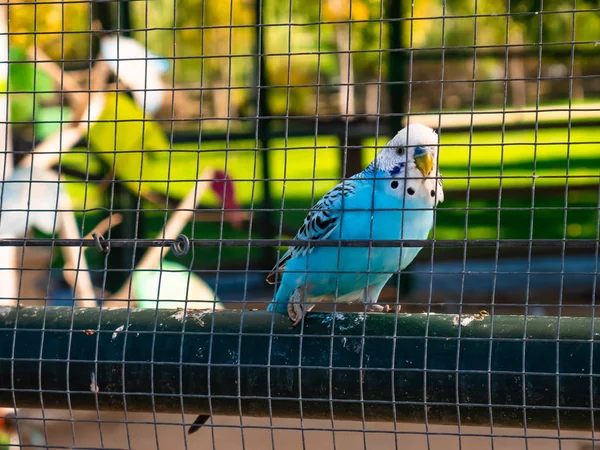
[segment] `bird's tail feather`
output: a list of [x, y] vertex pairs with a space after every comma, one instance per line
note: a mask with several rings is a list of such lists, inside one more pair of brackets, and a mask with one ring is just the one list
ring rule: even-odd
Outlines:
[[274, 299], [272, 301], [267, 308], [267, 311], [274, 311], [277, 313], [286, 313], [287, 311], [287, 306], [288, 302], [286, 301], [278, 301]]
[[280, 287], [275, 296], [267, 308], [267, 311], [274, 311], [278, 313], [287, 313], [287, 307], [291, 293], [286, 291]]

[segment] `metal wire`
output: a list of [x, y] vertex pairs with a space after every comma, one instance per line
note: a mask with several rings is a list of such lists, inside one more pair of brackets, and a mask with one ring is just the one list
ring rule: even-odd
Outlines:
[[138, 239], [134, 241], [126, 239], [114, 239], [109, 241], [96, 235], [101, 240], [93, 239], [6, 239], [0, 240], [0, 247], [46, 247], [50, 246], [61, 247], [94, 247], [101, 252], [106, 252], [109, 246], [122, 248], [139, 247], [143, 248], [160, 247], [170, 247], [176, 256], [185, 256], [190, 246], [205, 247], [223, 246], [240, 247], [254, 246], [259, 247], [296, 246], [301, 247], [388, 247], [427, 248], [435, 246], [440, 248], [469, 247], [519, 248], [539, 247], [560, 248], [595, 249], [598, 245], [598, 239], [580, 239], [572, 240], [566, 239], [546, 240], [472, 239], [467, 241], [463, 240], [438, 240], [434, 242], [427, 240], [330, 240], [325, 241], [292, 239], [252, 239], [251, 241], [240, 239], [190, 239], [181, 234], [177, 239]]
[[[23, 0], [0, 4], [0, 165], [0, 413], [0, 448], [39, 448], [386, 449], [415, 448], [587, 450], [597, 448], [598, 329], [596, 305], [600, 248], [600, 85], [597, 53], [600, 10], [597, 0], [515, 1], [498, 2], [429, 0], [418, 2], [355, 0], [212, 2], [198, 0], [160, 1]], [[362, 171], [403, 127], [422, 122], [436, 131], [441, 141], [432, 145], [441, 175], [431, 174], [431, 197], [446, 197], [437, 207], [409, 204], [409, 190], [391, 208], [376, 187], [379, 172], [365, 173], [365, 208], [355, 205], [343, 194], [339, 205], [323, 206], [317, 202], [338, 183], [353, 190], [354, 174]], [[303, 303], [315, 309], [293, 328], [285, 313], [263, 311], [293, 277], [321, 280], [329, 291]], [[346, 280], [365, 276], [360, 298], [378, 298], [389, 314], [367, 313], [368, 304], [341, 302]], [[309, 257], [275, 276], [273, 288], [263, 280], [289, 248]], [[409, 214], [433, 212], [428, 238], [414, 238]], [[320, 240], [310, 233], [339, 213], [338, 229]], [[401, 257], [388, 267], [379, 261], [385, 249], [398, 249]], [[406, 169], [391, 187], [423, 180]], [[328, 211], [312, 225], [303, 223], [308, 211]], [[205, 423], [192, 434], [187, 434], [199, 411]], [[378, 293], [371, 281], [391, 275]], [[347, 224], [364, 214], [364, 230]], [[389, 239], [386, 230], [400, 228], [399, 236]], [[297, 294], [316, 289], [310, 281]], [[388, 213], [384, 227], [376, 218]]]

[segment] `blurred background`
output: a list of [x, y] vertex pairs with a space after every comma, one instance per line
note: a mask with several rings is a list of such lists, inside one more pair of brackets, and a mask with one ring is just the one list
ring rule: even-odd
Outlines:
[[[407, 122], [421, 122], [438, 129], [441, 137], [440, 163], [447, 198], [436, 215], [435, 239], [598, 239], [598, 211], [600, 87], [597, 32], [600, 23], [597, 1], [441, 1], [308, 0], [303, 2], [194, 0], [137, 2], [67, 2], [21, 2], [9, 4], [11, 118], [16, 160], [66, 124], [87, 120], [88, 128], [69, 153], [63, 152], [53, 166], [63, 176], [82, 235], [118, 212], [120, 222], [107, 232], [114, 238], [154, 237], [162, 228], [170, 211], [188, 193], [204, 168], [216, 169], [219, 182], [203, 196], [194, 219], [182, 231], [189, 237], [216, 241], [196, 248], [181, 260], [170, 254], [165, 258], [195, 271], [227, 306], [269, 301], [273, 292], [263, 281], [279, 253], [279, 248], [222, 245], [223, 239], [292, 238], [310, 206], [342, 178], [362, 170], [380, 147]], [[383, 298], [395, 302], [398, 290], [406, 309], [454, 311], [464, 302], [477, 308], [498, 303], [522, 313], [524, 304], [552, 314], [544, 305], [577, 304], [571, 314], [589, 314], [595, 290], [597, 248], [566, 250], [562, 248], [479, 248], [465, 243], [464, 248], [424, 250], [401, 278], [392, 280]], [[115, 293], [144, 254], [142, 249], [116, 248], [108, 255], [86, 251], [94, 287]], [[106, 103], [99, 118], [79, 118], [68, 95], [65, 75], [73, 91], [90, 98], [92, 71], [102, 60], [113, 69], [104, 86], [95, 87]], [[61, 280], [62, 255], [54, 252], [50, 272], [45, 259], [32, 285], [42, 290], [24, 297], [67, 295]], [[62, 70], [51, 76], [50, 59]]]
[[[263, 308], [272, 297], [274, 288], [263, 281], [283, 249], [253, 244], [254, 239], [292, 239], [310, 207], [343, 178], [359, 172], [400, 128], [409, 123], [423, 122], [439, 131], [441, 142], [439, 155], [446, 199], [437, 212], [432, 239], [465, 241], [454, 248], [424, 249], [412, 265], [385, 288], [380, 302], [399, 302], [405, 312], [476, 312], [484, 309], [493, 314], [595, 315], [600, 227], [600, 60], [599, 55], [600, 3], [596, 0], [498, 0], [493, 2], [470, 0], [322, 0], [286, 1], [268, 0], [36, 1], [19, 0], [0, 6], [0, 76], [3, 80], [1, 140], [8, 146], [3, 161], [1, 237], [49, 239], [100, 236], [107, 239], [177, 238], [180, 233], [203, 242], [179, 256], [176, 248], [165, 255], [137, 246], [109, 248], [97, 237], [95, 247], [62, 252], [52, 247], [2, 248], [0, 278], [1, 304], [71, 304], [85, 300], [87, 305], [173, 307], [167, 300], [217, 302], [220, 308]], [[133, 432], [144, 449], [160, 444], [153, 417], [140, 417], [146, 428], [123, 430], [123, 417], [89, 417], [77, 427], [81, 441], [76, 440], [73, 420], [56, 413], [57, 426], [49, 434], [56, 446], [103, 446], [106, 433], [121, 447]], [[479, 438], [475, 430], [464, 442], [450, 428], [420, 429], [400, 425], [407, 434], [406, 448], [436, 447], [521, 448], [528, 440]], [[244, 445], [244, 432], [258, 432], [264, 421], [253, 423], [257, 430], [244, 431], [236, 419], [216, 418], [217, 435], [203, 429], [204, 440], [219, 439], [224, 448], [266, 448], [273, 436], [254, 437]], [[396, 428], [381, 424], [372, 444], [386, 449], [398, 444]], [[530, 437], [530, 448], [559, 448], [560, 442], [543, 440], [553, 433]], [[521, 239], [520, 246], [476, 246], [473, 241], [478, 240]], [[329, 435], [333, 425], [315, 421], [310, 439], [319, 442], [321, 430]], [[349, 430], [343, 448], [364, 448]], [[161, 445], [183, 445], [180, 421], [176, 438], [172, 435]], [[550, 248], [533, 244], [541, 238], [565, 243]], [[299, 429], [303, 424], [282, 421], [282, 427]], [[560, 448], [582, 448], [574, 440]], [[365, 424], [345, 424], [363, 431]], [[565, 245], [580, 240], [588, 245]]]

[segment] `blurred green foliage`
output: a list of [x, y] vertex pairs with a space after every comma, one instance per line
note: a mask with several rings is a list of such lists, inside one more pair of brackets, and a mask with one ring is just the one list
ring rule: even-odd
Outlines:
[[[171, 0], [157, 0], [152, 2], [131, 2], [131, 17], [133, 28], [141, 30], [134, 33], [134, 37], [147, 45], [148, 49], [160, 55], [171, 59], [172, 76], [176, 82], [200, 88], [241, 87], [253, 85], [252, 58], [243, 56], [254, 52], [254, 30], [251, 26], [254, 22], [254, 1], [233, 0], [226, 2], [214, 0], [180, 0], [175, 3]], [[239, 105], [247, 101], [248, 93], [242, 89], [229, 90], [232, 104]]]
[[[307, 0], [302, 2], [263, 1], [265, 24], [263, 34], [269, 83], [276, 87], [269, 91], [270, 112], [277, 116], [327, 113], [326, 109], [335, 107], [335, 101], [323, 101], [324, 96], [337, 92], [340, 74], [339, 61], [337, 57], [336, 31], [350, 27], [353, 71], [358, 96], [364, 95], [361, 84], [386, 78], [388, 71], [386, 50], [391, 23], [386, 14], [387, 3], [376, 0]], [[181, 0], [173, 7], [173, 0], [157, 0], [149, 3], [132, 2], [132, 18], [135, 29], [142, 29], [134, 35], [148, 45], [150, 50], [162, 55], [175, 58], [174, 77], [176, 81], [212, 90], [231, 86], [237, 88], [214, 96], [214, 102], [221, 105], [220, 117], [233, 111], [232, 116], [250, 114], [249, 105], [254, 105], [256, 92], [252, 89], [236, 89], [257, 85], [254, 78], [255, 30], [252, 26], [256, 21], [254, 0], [230, 0], [226, 2], [211, 0]], [[598, 5], [598, 0], [580, 0], [574, 8], [571, 0], [558, 0], [542, 4], [540, 0], [502, 0], [494, 2], [474, 2], [470, 0], [432, 0], [415, 2], [403, 2], [402, 26], [404, 45], [409, 48], [467, 48], [472, 45], [501, 48], [507, 44], [516, 46], [511, 51], [522, 51], [521, 44], [553, 44], [552, 49], [571, 48], [571, 42], [580, 41], [576, 48], [593, 46], [600, 23], [600, 14], [588, 10]], [[481, 59], [476, 66], [476, 79], [497, 79], [505, 70], [505, 60]], [[479, 105], [491, 100], [494, 85], [482, 83], [476, 93]], [[545, 54], [543, 64], [557, 62], [569, 66], [570, 61], [559, 61]], [[445, 76], [450, 79], [460, 77], [448, 66]], [[580, 70], [584, 62], [575, 60], [575, 71]]]
[[[437, 211], [435, 234], [436, 239], [567, 239], [596, 238], [599, 219], [597, 181], [600, 174], [600, 159], [596, 155], [600, 132], [597, 127], [581, 128], [550, 129], [505, 132], [502, 146], [502, 132], [475, 131], [471, 138], [469, 133], [442, 134], [440, 160], [446, 198]], [[338, 139], [330, 136], [319, 136], [316, 149], [313, 137], [291, 138], [286, 142], [282, 139], [272, 139], [269, 157], [273, 177], [272, 188], [275, 221], [283, 239], [291, 239], [302, 223], [308, 209], [325, 193], [339, 181]], [[253, 174], [262, 174], [262, 160], [254, 149], [254, 141], [231, 141], [226, 152], [224, 142], [203, 142], [199, 153], [197, 144], [180, 144], [171, 152], [159, 152], [151, 166], [167, 168], [171, 178], [170, 197], [180, 198], [187, 192], [180, 188], [182, 181], [194, 178], [199, 159], [202, 167], [225, 168], [235, 181], [236, 194], [244, 208], [255, 209], [263, 197], [262, 182]], [[261, 257], [260, 248], [218, 246], [196, 249], [195, 267], [215, 270], [220, 267], [240, 267], [250, 251], [252, 263], [259, 263]], [[93, 184], [68, 184], [76, 209], [86, 208], [86, 229], [91, 229], [101, 217], [94, 219], [102, 200]], [[186, 236], [199, 238], [248, 239], [248, 229], [236, 230], [228, 223], [197, 222], [186, 226]], [[144, 212], [144, 226], [148, 237], [155, 236], [164, 224], [165, 213], [148, 204], [149, 209]], [[63, 164], [84, 170], [87, 163], [85, 149], [80, 149], [81, 153], [74, 152], [64, 155]], [[567, 179], [569, 186], [590, 186], [587, 190], [569, 190], [567, 194], [548, 194], [543, 188], [564, 186]], [[208, 191], [201, 205], [219, 211], [222, 205], [212, 191]], [[371, 160], [375, 151], [373, 138], [362, 142], [368, 148], [364, 153], [364, 163]], [[488, 194], [470, 198], [466, 194], [467, 185], [472, 192], [488, 188]], [[260, 228], [252, 227], [253, 237], [260, 237]], [[379, 145], [387, 141], [388, 136], [380, 136]], [[516, 193], [509, 188], [524, 188]]]
[[[255, 2], [250, 0], [231, 0], [227, 3], [213, 0], [180, 0], [174, 10], [172, 0], [158, 0], [150, 3], [132, 2], [132, 20], [134, 28], [145, 30], [134, 33], [135, 37], [148, 45], [151, 51], [174, 60], [174, 76], [176, 81], [206, 88], [255, 86], [253, 57], [257, 52], [255, 42]], [[270, 84], [282, 87], [272, 91], [270, 108], [273, 114], [304, 113], [311, 105], [315, 105], [316, 87], [295, 87], [293, 86], [316, 84], [318, 77], [321, 85], [336, 82], [339, 71], [336, 55], [326, 53], [336, 50], [334, 24], [330, 23], [319, 26], [320, 21], [344, 21], [350, 18], [350, 4], [347, 0], [341, 1], [341, 7], [332, 6], [333, 1], [308, 0], [304, 2], [290, 2], [268, 1], [262, 3], [265, 9], [265, 24], [263, 36]], [[360, 22], [381, 16], [381, 3], [376, 0], [352, 0], [352, 18], [357, 22], [352, 25], [352, 50], [376, 50], [385, 45], [387, 24]], [[362, 53], [354, 62], [358, 81], [365, 81], [386, 70], [379, 63], [379, 52]], [[251, 90], [236, 89], [229, 92], [231, 105], [242, 107], [253, 99]]]
[[[443, 42], [446, 48], [477, 45], [481, 46], [505, 46], [512, 32], [519, 28], [525, 35], [525, 42], [533, 44], [544, 43], [562, 43], [565, 48], [571, 48], [572, 40], [587, 43], [597, 40], [597, 31], [600, 26], [600, 13], [590, 10], [599, 6], [598, 0], [581, 0], [575, 3], [571, 0], [555, 0], [543, 2], [543, 9], [541, 0], [504, 0], [485, 2], [475, 2], [471, 0], [428, 1], [414, 2], [414, 8], [410, 8], [410, 2], [404, 2], [406, 6], [405, 17], [413, 17], [419, 20], [411, 20], [410, 26], [405, 29], [405, 42], [410, 43], [412, 38], [412, 47], [423, 48], [441, 48]], [[476, 15], [480, 17], [467, 17]]]
[[54, 87], [53, 82], [49, 75], [43, 70], [36, 70], [36, 66], [31, 62], [28, 61], [25, 51], [18, 47], [13, 47], [10, 49], [9, 82], [9, 86], [11, 113], [11, 121], [16, 122], [15, 126], [20, 127], [25, 123], [40, 119], [40, 102], [52, 98]]
[[[337, 112], [333, 101], [326, 95], [337, 93], [340, 77], [340, 61], [337, 56], [336, 32], [347, 27], [351, 30], [352, 69], [358, 97], [365, 98], [363, 83], [386, 79], [388, 71], [386, 50], [392, 23], [387, 16], [388, 3], [378, 0], [328, 0], [282, 1], [263, 1], [265, 27], [262, 36], [267, 57], [267, 76], [272, 86], [269, 98], [271, 114], [279, 116]], [[135, 37], [152, 51], [171, 60], [171, 78], [180, 85], [204, 89], [217, 117], [251, 116], [256, 103], [256, 21], [256, 4], [254, 0], [154, 0], [150, 2], [130, 2], [131, 20]], [[600, 14], [590, 9], [598, 6], [599, 0], [581, 0], [575, 4], [570, 0], [501, 0], [493, 2], [475, 2], [471, 0], [426, 0], [417, 2], [402, 1], [404, 12], [399, 23], [403, 31], [404, 46], [408, 48], [467, 48], [472, 45], [501, 48], [508, 44], [516, 46], [510, 51], [518, 51], [520, 44], [548, 44], [553, 49], [570, 49], [574, 41], [576, 49], [593, 46], [600, 28]], [[53, 59], [87, 59], [90, 51], [90, 4], [68, 0], [63, 4], [44, 1], [26, 0], [9, 6], [11, 45], [23, 49], [35, 42]], [[506, 72], [505, 61], [481, 58], [475, 67], [477, 80], [497, 79]], [[492, 83], [481, 83], [475, 94], [479, 104], [489, 102], [497, 86]], [[559, 63], [576, 72], [588, 63], [584, 60], [574, 60], [574, 69], [569, 68], [570, 61], [559, 61], [543, 52], [543, 64]], [[461, 78], [456, 68], [447, 66], [446, 79]], [[200, 92], [191, 90], [188, 95], [197, 97]]]

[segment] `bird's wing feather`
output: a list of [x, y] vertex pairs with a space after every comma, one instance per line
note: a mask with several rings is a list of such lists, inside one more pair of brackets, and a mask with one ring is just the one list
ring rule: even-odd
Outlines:
[[[344, 199], [354, 195], [358, 187], [357, 176], [356, 176], [337, 185], [328, 192], [309, 212], [294, 239], [295, 240], [324, 240], [328, 239], [338, 226]], [[285, 269], [285, 265], [289, 259], [312, 252], [314, 247], [304, 246], [291, 246], [288, 250], [277, 263], [267, 277], [267, 283], [274, 284], [277, 273], [281, 273]]]
[[267, 283], [271, 284], [275, 284], [277, 274], [281, 273], [285, 268], [286, 263], [292, 256], [291, 248], [278, 260], [275, 266], [268, 275], [266, 279]]

